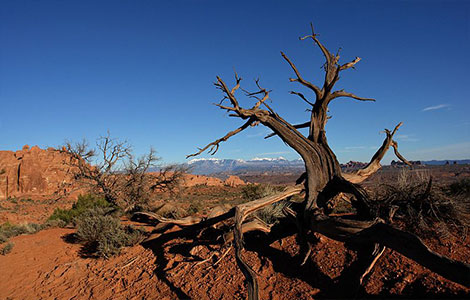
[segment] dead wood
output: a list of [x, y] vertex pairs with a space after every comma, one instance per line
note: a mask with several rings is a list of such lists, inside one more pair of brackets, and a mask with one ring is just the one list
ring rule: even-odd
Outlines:
[[[177, 220], [159, 219], [160, 223], [177, 225], [181, 227], [180, 232], [167, 233], [166, 240], [185, 232], [198, 231], [218, 223], [231, 220], [232, 232], [225, 235], [226, 240], [233, 242], [237, 264], [244, 275], [246, 280], [249, 299], [259, 299], [257, 276], [243, 258], [244, 249], [243, 234], [253, 230], [263, 231], [279, 238], [291, 230], [281, 233], [278, 226], [269, 227], [255, 219], [248, 219], [253, 212], [296, 194], [303, 193], [304, 202], [283, 209], [285, 216], [296, 224], [301, 257], [306, 261], [312, 253], [313, 235], [318, 234], [343, 242], [349, 247], [358, 251], [358, 258], [351, 274], [355, 282], [360, 285], [387, 247], [404, 255], [443, 277], [468, 287], [470, 286], [470, 268], [468, 264], [455, 261], [438, 254], [427, 248], [417, 236], [397, 229], [385, 223], [375, 215], [369, 195], [359, 184], [381, 168], [381, 161], [389, 149], [393, 147], [395, 155], [406, 164], [411, 165], [399, 152], [397, 142], [392, 139], [403, 123], [399, 123], [392, 131], [385, 128], [386, 138], [365, 168], [352, 173], [342, 172], [338, 161], [326, 138], [326, 125], [331, 116], [327, 115], [329, 103], [334, 100], [341, 97], [362, 101], [376, 101], [371, 98], [365, 98], [343, 90], [333, 90], [340, 77], [340, 73], [355, 67], [361, 59], [357, 57], [349, 62], [340, 65], [339, 51], [335, 56], [321, 43], [312, 25], [310, 34], [299, 39], [304, 40], [311, 39], [325, 57], [323, 85], [317, 85], [306, 79], [294, 63], [285, 53], [281, 52], [281, 56], [288, 64], [295, 75], [290, 81], [298, 83], [313, 93], [313, 99], [302, 93], [294, 91], [289, 92], [308, 105], [309, 118], [307, 122], [293, 125], [284, 119], [267, 104], [271, 92], [262, 87], [259, 80], [255, 80], [256, 90], [250, 92], [240, 87], [242, 79], [235, 72], [235, 82], [232, 88], [218, 76], [215, 85], [222, 93], [223, 98], [216, 106], [228, 112], [230, 116], [241, 119], [245, 122], [236, 129], [201, 148], [189, 157], [201, 154], [207, 150], [211, 154], [215, 154], [221, 143], [252, 126], [263, 125], [273, 131], [268, 137], [277, 136], [300, 155], [304, 162], [306, 171], [295, 185], [277, 194], [238, 205], [226, 212], [221, 211], [211, 216], [190, 218]], [[348, 198], [358, 214], [346, 216], [333, 216], [331, 208], [334, 202], [343, 193], [353, 195]], [[247, 97], [256, 101], [251, 108], [242, 108], [239, 101], [240, 91]], [[308, 135], [301, 134], [299, 128], [308, 128]], [[157, 234], [146, 241], [163, 237]]]

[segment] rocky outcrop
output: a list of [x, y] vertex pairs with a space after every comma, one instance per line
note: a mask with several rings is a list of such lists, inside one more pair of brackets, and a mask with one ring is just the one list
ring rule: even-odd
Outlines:
[[360, 169], [364, 168], [369, 164], [367, 163], [355, 161], [350, 161], [345, 164], [342, 164], [340, 165], [343, 171], [348, 171]]
[[54, 194], [65, 188], [67, 184], [72, 182], [73, 176], [69, 167], [65, 163], [67, 155], [52, 148], [44, 150], [36, 146], [32, 147], [25, 145], [22, 150], [14, 151], [0, 151], [0, 171], [3, 170], [0, 175], [0, 200], [12, 197], [29, 197], [46, 196]]
[[182, 185], [186, 187], [190, 187], [198, 185], [215, 186], [223, 186], [224, 182], [221, 180], [217, 178], [200, 175], [186, 174], [185, 175], [184, 173]]
[[224, 186], [225, 185], [233, 187], [241, 185], [245, 185], [246, 183], [241, 179], [237, 176], [230, 175], [224, 182]]

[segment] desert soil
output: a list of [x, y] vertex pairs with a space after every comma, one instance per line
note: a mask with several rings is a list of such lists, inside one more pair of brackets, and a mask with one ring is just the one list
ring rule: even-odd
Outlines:
[[[4, 256], [0, 255], [0, 299], [239, 299], [247, 297], [242, 274], [236, 265], [233, 250], [229, 250], [223, 259], [217, 261], [230, 248], [216, 244], [208, 244], [204, 238], [180, 238], [164, 242], [136, 246], [124, 249], [120, 255], [109, 259], [98, 259], [87, 256], [71, 237], [75, 229], [67, 228], [52, 228], [30, 235], [17, 236], [10, 240], [15, 244], [12, 252]], [[245, 258], [259, 276], [261, 299], [309, 299], [336, 298], [341, 290], [336, 279], [344, 268], [354, 260], [354, 252], [346, 250], [341, 243], [324, 238], [315, 246], [313, 258], [304, 267], [299, 266], [298, 249], [294, 237], [285, 238], [270, 245], [263, 244], [263, 235], [247, 234]], [[359, 290], [356, 296], [361, 298], [470, 298], [470, 290], [449, 281], [429, 271], [397, 253], [387, 250], [369, 276], [363, 292]], [[3, 202], [4, 209], [0, 213], [0, 224], [7, 220], [13, 223], [32, 222], [44, 222], [55, 207], [69, 207], [71, 202], [64, 203], [41, 200], [18, 201], [9, 203]], [[451, 258], [470, 263], [470, 238], [463, 239], [449, 235], [446, 239], [429, 238], [424, 241], [432, 249]], [[195, 198], [204, 204], [216, 205], [221, 193], [231, 202], [239, 201], [234, 187], [199, 187], [188, 190], [184, 198]]]
[[[140, 246], [124, 249], [121, 255], [107, 260], [82, 256], [80, 245], [68, 241], [73, 229], [54, 228], [42, 231], [36, 234], [19, 236], [12, 239], [16, 246], [10, 254], [0, 257], [0, 299], [210, 299], [237, 299], [246, 297], [242, 275], [236, 265], [232, 251], [214, 267], [217, 258], [203, 263], [198, 263], [215, 251], [219, 254], [227, 251], [216, 246], [201, 246], [192, 240], [174, 240], [164, 245]], [[339, 275], [344, 265], [353, 259], [354, 253], [345, 250], [342, 244], [325, 238], [316, 246], [314, 259], [304, 267], [297, 266], [295, 238], [290, 237], [266, 247], [258, 247], [251, 241], [251, 251], [246, 252], [245, 257], [259, 275], [262, 299], [311, 299], [335, 297], [337, 288], [333, 279]], [[428, 271], [407, 258], [387, 250], [370, 277], [361, 297], [426, 298], [432, 297], [447, 298], [464, 298], [470, 296], [470, 291]], [[470, 263], [470, 250], [469, 241], [450, 240], [444, 243], [427, 240], [438, 252]]]

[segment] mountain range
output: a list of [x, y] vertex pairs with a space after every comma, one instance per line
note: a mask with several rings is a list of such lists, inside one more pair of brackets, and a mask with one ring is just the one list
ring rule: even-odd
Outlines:
[[277, 158], [254, 158], [250, 160], [234, 159], [203, 158], [193, 159], [183, 165], [188, 168], [190, 173], [197, 174], [233, 173], [238, 173], [255, 171], [260, 172], [300, 172], [304, 170], [304, 162], [300, 159], [292, 160], [290, 161], [282, 157]]
[[[234, 159], [204, 158], [195, 158], [182, 165], [187, 168], [188, 168], [190, 173], [201, 175], [206, 175], [222, 173], [232, 174], [253, 172], [262, 173], [266, 172], [279, 173], [286, 173], [291, 172], [296, 173], [304, 171], [304, 164], [302, 159], [288, 160], [282, 157], [276, 158], [254, 158], [250, 160]], [[458, 164], [470, 164], [470, 160], [433, 160], [431, 161], [421, 161], [421, 165], [439, 165], [452, 164], [455, 162]], [[366, 163], [356, 162], [350, 162], [341, 166], [349, 168], [363, 167]]]

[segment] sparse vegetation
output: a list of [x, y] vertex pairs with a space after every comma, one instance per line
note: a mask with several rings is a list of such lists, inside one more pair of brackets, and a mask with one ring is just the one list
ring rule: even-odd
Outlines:
[[451, 233], [458, 234], [466, 233], [470, 224], [470, 200], [467, 193], [468, 186], [465, 180], [453, 183], [448, 186], [444, 186], [434, 185], [430, 176], [420, 172], [414, 172], [403, 170], [398, 175], [397, 183], [384, 185], [376, 191], [376, 201], [372, 203], [376, 205], [377, 212], [382, 218], [387, 219], [393, 215], [402, 222], [404, 223], [408, 230], [416, 232], [422, 235], [440, 235], [442, 238]]
[[[258, 199], [268, 196], [273, 195], [285, 189], [281, 186], [275, 186], [268, 184], [248, 184], [242, 188], [241, 194], [243, 198], [247, 201]], [[280, 218], [285, 217], [285, 215], [283, 211], [284, 207], [289, 206], [289, 201], [281, 201], [268, 206], [267, 206], [256, 212], [256, 216], [260, 219], [267, 224], [273, 224], [277, 223]]]
[[248, 184], [245, 186], [243, 186], [241, 193], [243, 198], [247, 201], [262, 198], [267, 196], [272, 195], [283, 190], [285, 188], [281, 186], [275, 186], [268, 184]]
[[0, 226], [0, 243], [3, 243], [8, 241], [8, 239], [19, 235], [26, 234], [32, 234], [37, 232], [45, 228], [45, 225], [33, 223], [17, 224], [12, 224], [8, 222], [5, 223], [1, 225]]
[[14, 246], [14, 244], [10, 242], [9, 242], [3, 246], [0, 250], [0, 255], [5, 255], [11, 252]]
[[76, 235], [86, 250], [95, 256], [107, 258], [120, 253], [121, 249], [126, 246], [132, 246], [142, 241], [144, 236], [144, 232], [131, 226], [121, 226], [119, 218], [115, 216], [107, 214], [106, 210], [102, 208], [94, 208], [86, 211], [77, 218], [77, 231]]
[[190, 215], [196, 214], [200, 212], [204, 209], [204, 205], [201, 201], [197, 200], [193, 200], [195, 201], [191, 201], [189, 206], [187, 210], [186, 211], [187, 214]]
[[466, 197], [470, 197], [470, 178], [464, 178], [450, 184], [448, 187], [447, 191], [449, 195]]
[[279, 220], [280, 219], [285, 217], [284, 208], [290, 206], [290, 203], [287, 201], [281, 201], [268, 206], [267, 206], [260, 210], [256, 212], [256, 216], [258, 217], [264, 222], [271, 225], [276, 224]]
[[75, 218], [86, 212], [90, 209], [102, 208], [103, 209], [113, 209], [113, 205], [104, 199], [103, 197], [91, 194], [87, 194], [78, 196], [77, 202], [73, 204], [72, 209], [62, 209], [58, 208], [54, 210], [53, 214], [49, 217], [49, 221], [60, 220], [67, 224], [73, 223]]

